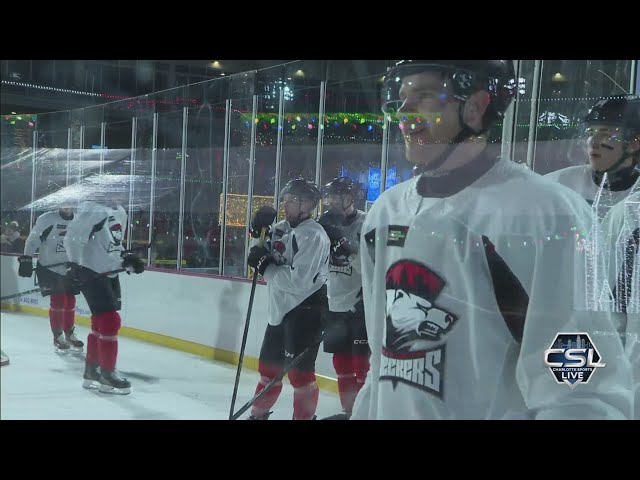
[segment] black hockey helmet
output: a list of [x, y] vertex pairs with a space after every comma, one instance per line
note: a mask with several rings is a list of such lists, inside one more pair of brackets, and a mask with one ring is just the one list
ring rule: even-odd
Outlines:
[[303, 179], [304, 178], [297, 178], [289, 181], [280, 192], [280, 200], [287, 194], [296, 196], [300, 198], [304, 198], [312, 201], [314, 209], [322, 197], [321, 193], [315, 182]]
[[322, 193], [325, 198], [333, 195], [337, 195], [350, 194], [354, 192], [355, 185], [352, 179], [348, 177], [338, 177], [333, 180], [325, 185], [322, 190]]
[[387, 72], [384, 78], [382, 93], [382, 110], [386, 113], [396, 113], [402, 104], [399, 95], [399, 90], [404, 76], [429, 71], [441, 72], [445, 77], [446, 83], [451, 85], [453, 97], [464, 102], [470, 95], [478, 91], [486, 90], [490, 95], [491, 100], [484, 117], [484, 130], [503, 116], [515, 96], [517, 89], [517, 84], [513, 60], [401, 60]]
[[630, 133], [640, 133], [640, 98], [636, 97], [630, 97], [620, 96], [600, 100], [590, 108], [583, 121], [583, 125], [587, 127], [594, 124], [608, 125], [622, 128]]

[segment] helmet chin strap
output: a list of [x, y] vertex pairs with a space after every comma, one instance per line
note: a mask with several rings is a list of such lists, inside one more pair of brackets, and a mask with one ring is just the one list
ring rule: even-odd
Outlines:
[[427, 164], [418, 164], [413, 169], [414, 176], [415, 176], [425, 173], [434, 172], [444, 165], [457, 146], [472, 136], [483, 132], [477, 132], [472, 129], [464, 122], [463, 115], [466, 102], [459, 103], [458, 113], [459, 121], [462, 126], [462, 128], [458, 134], [450, 141], [446, 149]]

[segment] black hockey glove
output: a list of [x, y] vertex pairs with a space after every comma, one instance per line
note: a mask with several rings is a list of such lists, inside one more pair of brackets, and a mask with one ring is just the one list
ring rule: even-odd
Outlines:
[[257, 270], [260, 275], [264, 275], [265, 270], [270, 263], [272, 263], [273, 259], [266, 248], [258, 246], [251, 247], [248, 257], [248, 265]]
[[66, 272], [64, 279], [64, 283], [67, 289], [74, 291], [79, 291], [83, 284], [82, 267], [76, 263], [68, 262]]
[[349, 243], [345, 237], [341, 237], [341, 238], [331, 243], [330, 252], [331, 264], [335, 266], [345, 266], [349, 265], [349, 257], [353, 252], [351, 247]]
[[346, 238], [343, 237], [331, 243], [331, 254], [338, 257], [347, 257], [353, 253], [351, 246]]
[[343, 238], [342, 231], [340, 227], [345, 219], [345, 215], [341, 213], [336, 213], [332, 210], [328, 210], [317, 222], [323, 227], [329, 238], [332, 244], [338, 241]]
[[340, 241], [343, 237], [341, 229], [337, 227], [330, 225], [322, 225], [322, 226], [327, 234], [332, 245], [335, 243]]
[[331, 209], [322, 215], [318, 221], [322, 226], [329, 225], [338, 227], [342, 225], [346, 217], [344, 213]]
[[277, 214], [276, 210], [272, 207], [268, 206], [262, 206], [256, 213], [253, 218], [251, 222], [250, 229], [251, 236], [254, 238], [259, 238], [263, 227], [267, 229], [267, 237], [270, 231], [270, 227], [273, 223], [276, 218]]
[[33, 271], [33, 267], [32, 256], [23, 255], [18, 258], [19, 266], [18, 273], [20, 277], [28, 278], [32, 276]]
[[126, 271], [128, 275], [132, 272], [138, 274], [142, 273], [145, 269], [145, 265], [144, 261], [139, 258], [135, 255], [130, 253], [123, 255], [122, 267], [127, 270]]

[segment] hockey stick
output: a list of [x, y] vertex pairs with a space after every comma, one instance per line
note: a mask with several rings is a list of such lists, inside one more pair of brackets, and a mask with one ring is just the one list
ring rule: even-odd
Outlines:
[[[242, 366], [245, 348], [248, 335], [250, 320], [258, 276], [258, 270], [257, 267], [254, 271], [250, 296], [248, 309], [247, 313], [239, 358], [234, 388], [232, 396], [232, 400], [230, 408], [229, 419], [232, 419], [237, 393]], [[261, 232], [259, 246], [263, 246], [267, 229], [262, 227]]]
[[324, 331], [317, 341], [313, 343], [297, 356], [288, 364], [284, 367], [280, 373], [273, 379], [259, 392], [233, 415], [230, 418], [230, 420], [236, 420], [251, 407], [254, 403], [271, 389], [276, 383], [281, 381], [288, 373], [292, 369], [297, 366], [308, 353], [319, 346], [327, 337], [331, 333], [335, 330], [330, 329]]
[[[42, 290], [42, 286], [34, 289], [19, 293], [13, 294], [6, 296], [0, 298], [0, 301], [3, 301], [18, 297], [29, 294], [34, 293], [40, 292]], [[120, 268], [120, 269], [104, 272], [96, 275], [89, 279], [88, 279], [81, 283], [82, 284], [86, 283], [102, 276], [109, 276], [109, 275], [123, 272], [128, 271], [124, 268]]]

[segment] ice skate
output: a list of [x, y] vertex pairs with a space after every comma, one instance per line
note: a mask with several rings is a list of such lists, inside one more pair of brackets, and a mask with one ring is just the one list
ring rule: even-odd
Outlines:
[[344, 412], [343, 413], [337, 414], [321, 419], [322, 420], [350, 420], [352, 414]]
[[269, 416], [274, 412], [270, 411], [261, 415], [257, 415], [251, 414], [248, 418], [248, 420], [268, 420]]
[[69, 343], [65, 340], [63, 332], [61, 330], [54, 333], [54, 339], [53, 343], [54, 347], [56, 353], [65, 355], [69, 353], [70, 347]]
[[87, 363], [85, 365], [85, 371], [83, 377], [84, 381], [82, 386], [86, 389], [97, 389], [101, 386], [100, 381], [100, 371], [98, 365]]
[[100, 379], [99, 380], [100, 383], [99, 392], [106, 393], [124, 395], [131, 393], [131, 383], [125, 378], [120, 376], [114, 371], [105, 371], [101, 369]]
[[84, 343], [80, 340], [78, 338], [75, 333], [75, 326], [72, 326], [65, 334], [65, 341], [69, 344], [71, 353], [82, 353], [83, 351]]

